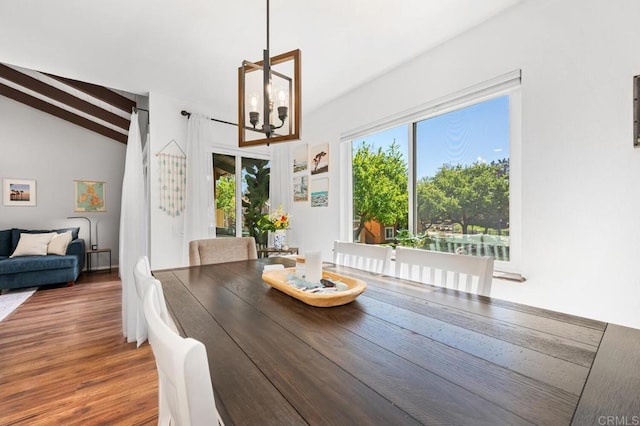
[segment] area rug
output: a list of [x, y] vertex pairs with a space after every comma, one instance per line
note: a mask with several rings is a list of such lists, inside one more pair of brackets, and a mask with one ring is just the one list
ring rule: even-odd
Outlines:
[[0, 322], [9, 315], [23, 303], [32, 295], [35, 293], [36, 289], [34, 288], [30, 288], [26, 289], [22, 289], [9, 292], [0, 296]]

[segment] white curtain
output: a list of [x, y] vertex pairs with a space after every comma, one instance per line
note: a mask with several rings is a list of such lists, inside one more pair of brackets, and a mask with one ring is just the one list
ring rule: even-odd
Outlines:
[[141, 309], [138, 302], [133, 273], [134, 265], [139, 258], [148, 253], [147, 240], [148, 229], [145, 202], [142, 145], [137, 112], [132, 112], [126, 152], [125, 167], [122, 190], [119, 245], [119, 272], [122, 283], [122, 317], [123, 333], [129, 343], [137, 340], [137, 332], [140, 326], [139, 321], [145, 319], [140, 315]]
[[292, 191], [292, 164], [290, 160], [290, 144], [283, 143], [279, 144], [270, 144], [270, 205], [273, 210], [277, 209], [281, 204], [284, 211], [289, 212], [291, 208], [293, 196]]
[[[270, 206], [271, 210], [275, 210], [281, 205], [284, 211], [290, 213], [292, 208], [293, 200], [292, 166], [290, 144], [286, 143], [270, 144]], [[295, 224], [296, 220], [295, 215], [291, 220], [290, 228], [287, 232], [288, 243], [294, 243], [296, 228]], [[268, 243], [273, 246], [273, 240]], [[269, 239], [273, 238], [270, 234]]]
[[212, 238], [215, 234], [214, 198], [213, 193], [213, 163], [211, 149], [213, 143], [214, 131], [213, 122], [206, 117], [191, 113], [188, 124], [186, 149], [187, 165], [186, 202], [184, 214], [184, 236], [185, 246], [183, 263], [188, 266], [188, 245], [190, 241], [199, 239]]

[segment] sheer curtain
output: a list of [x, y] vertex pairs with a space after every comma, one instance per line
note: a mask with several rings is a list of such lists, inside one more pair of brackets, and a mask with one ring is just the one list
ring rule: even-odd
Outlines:
[[290, 211], [292, 203], [292, 192], [290, 156], [290, 144], [283, 143], [279, 144], [272, 144], [270, 147], [270, 200], [271, 208], [275, 210], [278, 206], [282, 205], [284, 211]]
[[137, 260], [148, 252], [147, 241], [148, 228], [146, 215], [143, 164], [142, 145], [137, 112], [134, 111], [131, 116], [126, 153], [122, 192], [119, 243], [119, 272], [122, 283], [122, 317], [123, 333], [129, 343], [137, 340], [137, 331], [140, 325], [139, 321], [144, 318], [140, 315], [141, 308], [138, 304], [133, 272], [134, 266]]
[[186, 191], [186, 202], [184, 214], [184, 235], [185, 247], [183, 251], [183, 262], [186, 266], [189, 262], [188, 251], [188, 245], [191, 240], [210, 238], [215, 237], [215, 224], [213, 186], [213, 163], [211, 149], [213, 142], [214, 129], [212, 121], [206, 117], [196, 114], [191, 114], [188, 125], [186, 149], [187, 176]]
[[[293, 201], [291, 174], [291, 164], [290, 144], [284, 143], [270, 145], [270, 206], [272, 211], [281, 206], [285, 212], [291, 212]], [[292, 217], [291, 229], [287, 231], [288, 243], [295, 242], [295, 217]], [[269, 245], [273, 245], [272, 240]]]

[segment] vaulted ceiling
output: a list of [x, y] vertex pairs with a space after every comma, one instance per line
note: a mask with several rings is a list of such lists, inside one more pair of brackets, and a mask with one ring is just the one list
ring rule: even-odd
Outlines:
[[[0, 62], [135, 93], [144, 94], [155, 91], [204, 106], [221, 119], [234, 121], [236, 112], [237, 68], [243, 60], [259, 61], [266, 44], [266, 0], [135, 0], [88, 1], [84, 0], [21, 0], [17, 1], [0, 1]], [[303, 114], [308, 113], [341, 95], [504, 11], [522, 0], [323, 0], [317, 1], [271, 0], [270, 49], [273, 55], [298, 48], [302, 50]]]
[[39, 72], [14, 66], [10, 66], [0, 63], [0, 95], [4, 96], [120, 142], [127, 143], [128, 132], [132, 108], [136, 106], [136, 102], [111, 90], [104, 87]]

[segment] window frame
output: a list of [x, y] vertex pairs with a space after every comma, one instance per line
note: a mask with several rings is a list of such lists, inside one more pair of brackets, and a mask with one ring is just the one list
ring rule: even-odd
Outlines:
[[[392, 226], [385, 226], [384, 229], [385, 241], [393, 240], [395, 237], [395, 228]], [[389, 237], [389, 232], [387, 231], [391, 231]]]
[[412, 109], [377, 121], [341, 134], [341, 158], [345, 159], [340, 169], [345, 185], [341, 187], [340, 196], [344, 206], [341, 212], [340, 223], [340, 239], [347, 241], [353, 241], [351, 226], [353, 222], [352, 150], [353, 140], [406, 124], [408, 131], [408, 180], [409, 202], [408, 222], [410, 231], [415, 232], [417, 195], [415, 190], [416, 186], [416, 124], [421, 121], [505, 95], [509, 95], [509, 134], [510, 138], [509, 149], [510, 173], [509, 181], [510, 189], [509, 213], [510, 227], [510, 261], [494, 260], [494, 270], [519, 274], [522, 256], [521, 247], [522, 228], [521, 223], [522, 210], [521, 179], [522, 168], [521, 161], [522, 108], [521, 87], [521, 70], [516, 70], [424, 104]]
[[[235, 177], [236, 217], [241, 219], [236, 219], [235, 229], [236, 227], [236, 234], [234, 238], [242, 237], [243, 227], [242, 200], [242, 159], [247, 158], [271, 161], [271, 155], [264, 155], [253, 152], [240, 152], [235, 150], [214, 148], [209, 154], [213, 161], [213, 156], [217, 154], [222, 155], [233, 156], [235, 159]], [[217, 201], [214, 194], [213, 201], [213, 208], [215, 213]], [[217, 231], [214, 226], [214, 237], [217, 238]], [[211, 183], [215, 186], [215, 181]]]

